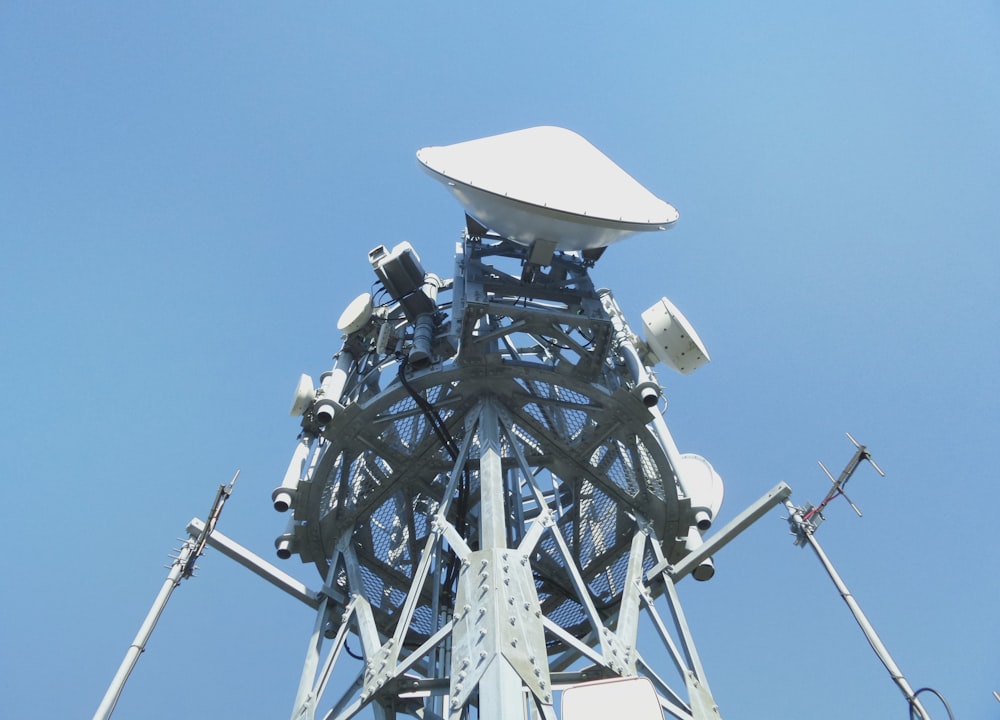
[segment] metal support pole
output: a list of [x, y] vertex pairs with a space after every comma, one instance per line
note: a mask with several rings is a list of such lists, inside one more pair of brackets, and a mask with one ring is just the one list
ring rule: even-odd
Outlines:
[[[506, 547], [507, 539], [504, 479], [500, 433], [500, 424], [496, 407], [488, 398], [483, 404], [479, 422], [481, 499], [480, 531], [481, 545], [484, 550], [492, 548], [495, 554]], [[494, 617], [491, 657], [479, 683], [479, 716], [495, 720], [524, 720], [525, 698], [521, 679], [517, 671], [497, 648], [501, 637], [507, 637], [500, 630], [500, 608], [486, 614]], [[496, 578], [500, 567], [492, 567], [494, 578], [484, 578], [485, 583], [500, 583]], [[497, 584], [490, 597], [494, 604], [501, 601], [493, 595], [498, 595], [503, 585]], [[452, 717], [459, 713], [452, 711]]]
[[[255, 574], [314, 610], [319, 608], [320, 594], [309, 588], [303, 583], [265, 560], [216, 529], [207, 534], [207, 545], [246, 568]], [[199, 518], [192, 518], [186, 529], [193, 535], [201, 533], [206, 526]], [[349, 600], [335, 593], [329, 588], [323, 588], [328, 595], [343, 605]]]
[[311, 636], [310, 636], [303, 668], [291, 718], [295, 720], [301, 719], [308, 720], [314, 720], [316, 709], [316, 704], [319, 699], [314, 689], [316, 681], [316, 671], [318, 667], [324, 639], [324, 631], [327, 621], [328, 598], [324, 595], [320, 602]]
[[195, 569], [195, 563], [202, 554], [217, 523], [225, 503], [230, 496], [241, 471], [237, 470], [228, 485], [220, 485], [209, 513], [207, 522], [197, 531], [188, 528], [188, 537], [183, 543], [155, 600], [125, 656], [102, 701], [94, 715], [94, 720], [106, 720], [111, 716], [127, 681], [147, 643], [173, 591], [182, 580], [192, 576]]
[[791, 519], [799, 534], [812, 548], [850, 610], [872, 648], [889, 673], [893, 681], [900, 689], [911, 706], [923, 720], [930, 720], [930, 717], [920, 703], [911, 687], [884, 644], [828, 558], [811, 530], [811, 526], [803, 519], [801, 510], [786, 499], [785, 504], [791, 515]]
[[648, 576], [653, 577], [666, 571], [676, 583], [691, 572], [701, 563], [715, 554], [751, 525], [766, 514], [769, 510], [788, 498], [791, 493], [791, 488], [783, 482], [777, 485], [747, 508], [700, 546], [689, 554], [675, 566], [665, 560], [660, 561], [649, 571]]
[[174, 589], [180, 584], [189, 561], [193, 558], [196, 540], [195, 536], [191, 535], [185, 541], [179, 553], [170, 567], [169, 573], [124, 658], [119, 668], [93, 717], [94, 720], [108, 720], [113, 712], [127, 681], [147, 643]]
[[499, 421], [495, 405], [490, 399], [483, 403], [479, 426], [481, 490], [480, 517], [481, 548], [502, 548], [507, 546], [506, 511], [504, 504], [505, 489], [504, 484], [505, 477], [502, 466], [502, 454]]

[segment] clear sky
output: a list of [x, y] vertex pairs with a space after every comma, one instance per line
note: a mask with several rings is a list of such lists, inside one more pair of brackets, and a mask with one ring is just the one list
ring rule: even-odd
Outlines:
[[[373, 282], [366, 251], [410, 239], [429, 269], [448, 277], [463, 216], [458, 204], [416, 168], [415, 150], [542, 124], [562, 125], [581, 133], [682, 214], [675, 229], [613, 246], [593, 270], [596, 283], [613, 288], [631, 321], [664, 293], [694, 322], [714, 361], [687, 378], [660, 371], [670, 406], [666, 417], [681, 449], [709, 457], [727, 483], [726, 519], [783, 479], [799, 502], [820, 499], [828, 486], [815, 461], [839, 471], [853, 451], [844, 431], [868, 444], [888, 478], [864, 468], [851, 483], [863, 520], [843, 504], [832, 507], [819, 538], [913, 685], [941, 690], [961, 719], [1000, 717], [1000, 644], [996, 458], [1000, 425], [1000, 9], [994, 1], [505, 3], [13, 2], [0, 4], [0, 473], [6, 493], [0, 645], [0, 716], [90, 717], [165, 576], [166, 557], [191, 516], [204, 516], [218, 484], [243, 471], [219, 529], [268, 558], [285, 522], [269, 505], [295, 442], [297, 423], [286, 414], [299, 372], [320, 376], [340, 344], [335, 322], [345, 305]], [[793, 546], [777, 509], [719, 555], [713, 581], [679, 586], [716, 696], [725, 718], [907, 718], [906, 706], [811, 554]], [[312, 614], [216, 553], [208, 553], [197, 578], [180, 587], [126, 690], [116, 718], [288, 716]], [[286, 568], [315, 587], [316, 571], [291, 560]]]

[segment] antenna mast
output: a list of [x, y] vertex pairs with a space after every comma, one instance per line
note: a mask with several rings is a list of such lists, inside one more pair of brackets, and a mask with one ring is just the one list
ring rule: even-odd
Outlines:
[[785, 505], [790, 514], [788, 520], [797, 545], [803, 546], [808, 545], [812, 548], [857, 622], [876, 655], [885, 667], [893, 681], [901, 690], [911, 709], [911, 716], [915, 713], [922, 720], [930, 720], [930, 716], [922, 706], [915, 693], [858, 603], [827, 556], [815, 535], [817, 528], [824, 519], [822, 512], [832, 500], [839, 496], [844, 497], [860, 518], [862, 513], [844, 492], [845, 486], [863, 461], [868, 461], [881, 476], [886, 475], [874, 461], [866, 447], [858, 442], [847, 432], [847, 436], [856, 447], [856, 451], [836, 480], [822, 463], [818, 463], [832, 483], [832, 487], [820, 504], [814, 507], [807, 503], [804, 508], [798, 508], [789, 500], [785, 499]]
[[105, 720], [111, 717], [127, 681], [131, 674], [174, 590], [184, 580], [192, 576], [196, 568], [195, 564], [203, 552], [216, 525], [225, 503], [230, 496], [241, 471], [237, 470], [228, 485], [221, 484], [211, 507], [207, 522], [197, 531], [191, 531], [172, 560], [167, 577], [163, 584], [92, 719]]

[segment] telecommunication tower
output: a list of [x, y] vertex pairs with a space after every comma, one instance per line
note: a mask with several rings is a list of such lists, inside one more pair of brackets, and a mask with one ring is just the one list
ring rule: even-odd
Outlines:
[[[611, 291], [595, 285], [590, 272], [608, 246], [635, 233], [668, 229], [679, 215], [580, 136], [561, 128], [541, 127], [417, 152], [420, 167], [445, 185], [466, 210], [466, 228], [456, 248], [453, 277], [445, 279], [424, 268], [415, 248], [406, 243], [372, 248], [369, 258], [380, 289], [352, 301], [337, 323], [344, 342], [317, 387], [307, 375], [300, 379], [292, 409], [303, 427], [286, 476], [273, 495], [274, 507], [290, 516], [276, 553], [316, 565], [324, 583], [319, 594], [299, 593], [318, 612], [291, 717], [348, 719], [370, 706], [379, 720], [404, 712], [426, 720], [506, 720], [605, 717], [609, 707], [628, 707], [632, 717], [720, 718], [674, 585], [687, 574], [704, 581], [714, 574], [711, 555], [791, 492], [782, 483], [704, 541], [722, 502], [723, 483], [707, 459], [679, 451], [660, 412], [661, 391], [652, 368], [660, 363], [687, 375], [710, 359], [697, 333], [666, 297], [642, 314], [642, 338], [629, 325]], [[646, 661], [638, 630], [644, 613], [655, 630], [654, 645], [667, 651], [677, 672], [666, 678]], [[354, 682], [336, 690], [330, 681], [351, 635], [359, 645], [364, 667]]]

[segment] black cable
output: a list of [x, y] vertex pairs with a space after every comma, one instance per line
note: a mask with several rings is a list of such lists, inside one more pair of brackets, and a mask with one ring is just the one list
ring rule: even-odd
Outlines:
[[[436, 408], [411, 385], [406, 378], [405, 373], [409, 358], [403, 357], [400, 361], [398, 376], [402, 384], [412, 398], [422, 410], [430, 425], [453, 461], [458, 460], [459, 450], [453, 437], [448, 430]], [[466, 530], [465, 517], [470, 489], [469, 471], [463, 470], [462, 480], [459, 484], [459, 491], [456, 503], [457, 531], [464, 536]], [[451, 589], [457, 580], [461, 564], [459, 558], [453, 551], [449, 551], [448, 567], [441, 588], [442, 592], [451, 593]]]
[[359, 655], [352, 651], [345, 636], [344, 644], [344, 648], [349, 655], [353, 658], [362, 662], [365, 658], [361, 655]]
[[594, 345], [595, 340], [595, 336], [588, 336], [584, 333], [582, 329], [578, 328], [573, 328], [576, 332], [580, 334], [587, 342], [583, 347], [584, 349], [588, 349]]
[[[382, 303], [381, 298], [388, 294], [388, 292], [384, 285], [380, 281], [376, 280], [371, 284], [370, 294], [373, 298], [373, 304], [379, 307]], [[376, 292], [376, 285], [379, 288]]]
[[423, 411], [431, 427], [453, 460], [457, 460], [459, 454], [457, 446], [439, 414], [432, 404], [411, 386], [405, 376], [405, 371], [408, 364], [408, 358], [402, 357], [399, 368], [398, 376], [404, 387], [413, 399]]
[[941, 693], [929, 687], [924, 687], [914, 692], [913, 700], [909, 704], [909, 716], [910, 720], [917, 720], [916, 700], [919, 695], [924, 692], [928, 692], [936, 696], [943, 704], [950, 720], [955, 720], [953, 713], [949, 705]]

